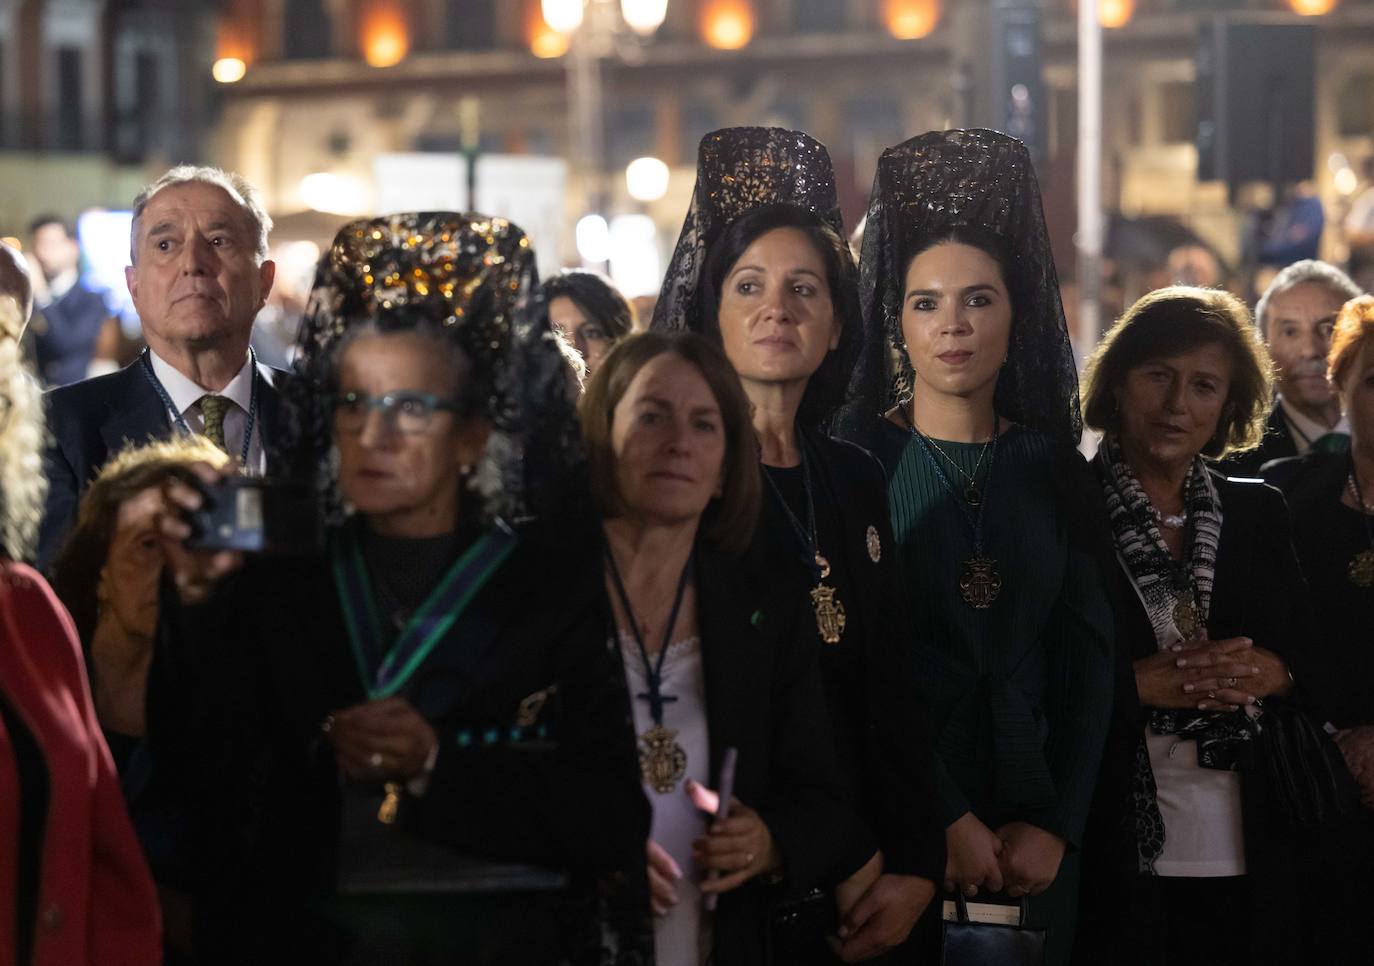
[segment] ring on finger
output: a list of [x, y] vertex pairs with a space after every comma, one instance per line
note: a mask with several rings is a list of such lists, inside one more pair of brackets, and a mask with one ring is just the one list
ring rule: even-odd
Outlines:
[[1207, 697], [1212, 700], [1215, 700], [1217, 696], [1217, 692], [1214, 690], [1209, 690], [1207, 693]]
[[1234, 689], [1237, 683], [1237, 678], [1233, 676], [1226, 679], [1226, 684], [1227, 688]]

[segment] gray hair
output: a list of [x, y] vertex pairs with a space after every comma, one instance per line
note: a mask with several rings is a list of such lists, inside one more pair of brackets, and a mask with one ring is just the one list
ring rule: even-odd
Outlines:
[[1261, 334], [1267, 338], [1267, 314], [1271, 298], [1304, 283], [1314, 282], [1325, 286], [1332, 292], [1340, 297], [1343, 303], [1363, 294], [1363, 290], [1342, 270], [1327, 262], [1311, 259], [1305, 259], [1290, 264], [1278, 273], [1257, 302], [1255, 310], [1255, 322]]
[[[268, 256], [268, 239], [273, 223], [251, 184], [241, 175], [211, 166], [179, 165], [171, 169], [143, 189], [134, 200], [132, 212], [135, 225], [139, 221], [147, 205], [157, 193], [167, 188], [190, 183], [198, 183], [214, 186], [224, 190], [241, 209], [256, 240], [256, 259], [260, 265]], [[131, 246], [131, 261], [135, 260], [134, 253]]]

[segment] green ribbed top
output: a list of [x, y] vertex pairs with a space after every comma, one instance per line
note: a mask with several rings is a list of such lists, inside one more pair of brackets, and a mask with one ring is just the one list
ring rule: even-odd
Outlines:
[[[958, 584], [974, 551], [972, 528], [961, 509], [964, 478], [946, 463], [941, 468], [959, 493], [951, 493], [932, 462], [938, 459], [908, 432], [885, 421], [877, 454], [887, 470], [892, 522], [909, 603], [916, 657], [936, 731], [948, 822], [971, 809], [992, 827], [1014, 819], [1031, 821], [1072, 840], [1079, 835], [1095, 775], [1097, 754], [1068, 732], [1086, 725], [1104, 731], [1110, 704], [1110, 663], [1103, 637], [1110, 633], [1110, 616], [1095, 563], [1074, 559], [1053, 478], [1062, 467], [1050, 437], [1015, 427], [1000, 437], [983, 500], [984, 556], [995, 559], [1002, 581], [1001, 593], [988, 609], [975, 609], [962, 598]], [[972, 476], [983, 445], [936, 441], [940, 449]], [[990, 471], [986, 464], [977, 476], [981, 482]]]

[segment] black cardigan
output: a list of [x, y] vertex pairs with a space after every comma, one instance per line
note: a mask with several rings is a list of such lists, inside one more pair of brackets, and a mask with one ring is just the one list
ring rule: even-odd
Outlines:
[[[854, 873], [880, 847], [886, 871], [942, 881], [945, 863], [945, 838], [939, 812], [933, 732], [921, 699], [895, 543], [892, 535], [885, 474], [877, 460], [861, 447], [812, 431], [801, 434], [813, 462], [814, 499], [838, 520], [842, 544], [827, 550], [834, 564], [848, 574], [847, 628], [838, 644], [820, 643], [808, 605], [802, 625], [818, 649], [846, 792], [863, 823], [854, 826], [843, 875]], [[760, 565], [788, 578], [798, 599], [808, 601], [815, 575], [801, 564], [791, 526], [771, 495], [765, 491], [765, 508], [751, 553]]]
[[[1075, 963], [1157, 963], [1149, 944], [1160, 933], [1155, 879], [1138, 874], [1132, 810], [1132, 778], [1137, 746], [1147, 720], [1135, 687], [1133, 661], [1158, 652], [1155, 636], [1126, 571], [1118, 564], [1111, 576], [1118, 640], [1114, 710], [1085, 836], [1082, 888]], [[1253, 891], [1249, 923], [1236, 923], [1237, 936], [1250, 936], [1254, 963], [1341, 962], [1342, 943], [1355, 924], [1344, 905], [1363, 872], [1355, 853], [1368, 847], [1361, 830], [1333, 828], [1296, 832], [1283, 827], [1268, 797], [1262, 765], [1253, 751], [1241, 764], [1243, 823], [1248, 877]], [[1223, 518], [1208, 627], [1212, 640], [1245, 636], [1284, 658], [1301, 686], [1303, 653], [1312, 636], [1306, 586], [1298, 566], [1283, 498], [1275, 489], [1258, 483], [1228, 480], [1213, 473]]]
[[[791, 894], [834, 879], [845, 861], [855, 819], [843, 802], [817, 654], [809, 608], [801, 605], [790, 582], [772, 580], [747, 565], [745, 559], [699, 546], [696, 571], [699, 628], [702, 647], [712, 780], [718, 775], [723, 751], [732, 746], [739, 749], [734, 793], [741, 802], [756, 809], [768, 827], [783, 859], [780, 889]], [[768, 910], [783, 892], [762, 876], [721, 897], [713, 924], [713, 965], [769, 963]]]
[[1374, 621], [1374, 588], [1356, 586], [1349, 580], [1348, 567], [1355, 553], [1371, 549], [1368, 533], [1356, 510], [1341, 503], [1350, 470], [1349, 454], [1311, 453], [1275, 464], [1292, 514], [1294, 539], [1298, 557], [1310, 584], [1319, 631], [1300, 671], [1294, 670], [1320, 719], [1341, 728], [1374, 725]]
[[[402, 805], [402, 821], [418, 834], [480, 857], [545, 865], [568, 873], [566, 894], [452, 899], [452, 913], [504, 962], [549, 963], [550, 948], [569, 945], [569, 928], [596, 926], [586, 910], [597, 901], [598, 884], [619, 882], [621, 916], [632, 920], [626, 946], [650, 942], [643, 859], [650, 815], [641, 788], [620, 655], [609, 647], [598, 547], [526, 528], [517, 549], [480, 591], [414, 681], [410, 699], [440, 734], [440, 752], [425, 795]], [[253, 558], [204, 605], [182, 608], [166, 593], [149, 685], [148, 723], [155, 787], [186, 818], [185, 864], [198, 873], [192, 885], [200, 962], [338, 962], [349, 943], [329, 922], [340, 799], [337, 765], [319, 730], [325, 714], [364, 700], [327, 557]], [[486, 733], [516, 724], [523, 700], [556, 684], [541, 714], [553, 737], [552, 747], [487, 742]], [[559, 922], [575, 904], [586, 922]]]

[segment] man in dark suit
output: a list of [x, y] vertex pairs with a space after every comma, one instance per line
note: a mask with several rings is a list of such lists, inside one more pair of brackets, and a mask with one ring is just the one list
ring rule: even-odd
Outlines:
[[271, 222], [250, 185], [239, 176], [211, 168], [180, 166], [167, 172], [135, 198], [130, 266], [126, 270], [127, 283], [149, 348], [133, 364], [117, 372], [51, 391], [47, 397], [50, 442], [44, 459], [49, 491], [39, 542], [39, 566], [51, 565], [74, 519], [83, 490], [105, 462], [122, 448], [175, 432], [204, 433], [242, 463], [246, 472], [261, 475], [267, 463], [264, 441], [280, 422], [280, 397], [272, 385], [273, 371], [257, 364], [249, 349], [253, 321], [268, 297], [276, 270], [266, 248]]
[[1232, 477], [1262, 478], [1264, 465], [1273, 460], [1300, 455], [1315, 446], [1320, 449], [1348, 447], [1348, 429], [1342, 417], [1339, 401], [1326, 379], [1326, 359], [1336, 315], [1346, 301], [1361, 294], [1358, 287], [1343, 271], [1325, 262], [1304, 259], [1281, 270], [1256, 304], [1255, 321], [1277, 367], [1276, 380], [1277, 395], [1261, 445], [1255, 450], [1228, 459], [1219, 465], [1219, 470]]
[[86, 378], [106, 325], [116, 325], [108, 308], [105, 289], [95, 287], [80, 275], [80, 248], [65, 222], [52, 214], [35, 219], [30, 228], [36, 270], [33, 274], [36, 301], [42, 317], [33, 321], [32, 330], [38, 373], [45, 384], [54, 387], [70, 384]]

